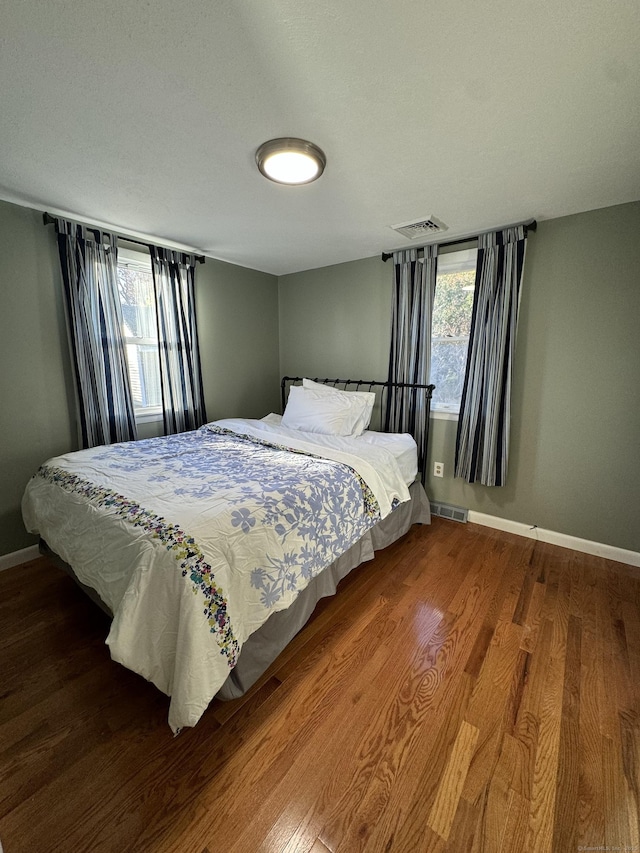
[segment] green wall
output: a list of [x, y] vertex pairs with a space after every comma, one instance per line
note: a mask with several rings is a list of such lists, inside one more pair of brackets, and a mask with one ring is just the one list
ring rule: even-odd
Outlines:
[[[26, 533], [21, 520], [20, 504], [26, 483], [42, 462], [50, 457], [77, 448], [75, 408], [54, 228], [43, 225], [41, 212], [0, 201], [0, 285], [2, 296], [0, 325], [0, 556], [35, 544], [36, 538]], [[278, 409], [278, 286], [276, 277], [209, 259], [196, 272], [197, 309], [205, 399], [210, 420], [226, 416], [259, 416]], [[152, 434], [154, 425], [145, 425], [140, 435]]]
[[197, 269], [197, 301], [196, 305], [200, 350], [208, 420], [230, 417], [261, 417], [270, 412], [279, 410], [278, 291], [277, 277], [211, 259]]
[[0, 432], [1, 440], [0, 491], [0, 555], [34, 544], [35, 539], [27, 534], [22, 524], [20, 504], [26, 483], [42, 462], [52, 456], [77, 447], [75, 423], [73, 415], [73, 386], [71, 381], [57, 252], [53, 229], [44, 227], [41, 213], [6, 203], [0, 203], [0, 288], [2, 295], [2, 309], [0, 313]]
[[[501, 489], [470, 485], [452, 477], [456, 422], [433, 419], [429, 471], [434, 460], [445, 462], [445, 478], [427, 481], [431, 497], [481, 512], [640, 552], [640, 453], [640, 402], [635, 382], [640, 362], [640, 202], [539, 223], [538, 231], [529, 237], [514, 374], [510, 468], [507, 485]], [[197, 311], [208, 418], [261, 415], [279, 408], [279, 373], [384, 378], [387, 372], [392, 268], [375, 257], [277, 278], [211, 259], [197, 269]], [[4, 301], [0, 319], [0, 556], [34, 543], [22, 526], [19, 503], [27, 480], [45, 459], [76, 447], [76, 431], [71, 377], [54, 232], [42, 225], [41, 213], [0, 201], [0, 284]]]
[[280, 342], [280, 365], [283, 375], [298, 375], [348, 378], [385, 379], [388, 371], [391, 285], [389, 264], [383, 264], [379, 258], [370, 258], [281, 277], [279, 281]]
[[[542, 222], [528, 242], [514, 374], [510, 466], [507, 484], [503, 489], [471, 485], [452, 477], [456, 422], [432, 419], [429, 473], [435, 460], [445, 462], [445, 478], [428, 478], [428, 493], [434, 498], [492, 515], [640, 552], [640, 404], [636, 383], [640, 358], [640, 202]], [[303, 374], [387, 376], [392, 268], [376, 258], [280, 277], [280, 355], [282, 372]]]

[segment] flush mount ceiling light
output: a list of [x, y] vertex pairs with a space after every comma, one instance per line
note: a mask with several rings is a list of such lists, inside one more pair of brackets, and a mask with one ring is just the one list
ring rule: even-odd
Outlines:
[[256, 152], [256, 162], [261, 173], [266, 177], [274, 182], [291, 185], [298, 185], [310, 183], [320, 177], [324, 170], [326, 163], [326, 158], [321, 149], [312, 143], [301, 139], [287, 137], [270, 140], [262, 144]]

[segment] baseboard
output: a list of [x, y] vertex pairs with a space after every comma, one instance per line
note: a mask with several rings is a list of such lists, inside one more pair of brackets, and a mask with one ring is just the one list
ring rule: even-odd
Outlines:
[[494, 516], [470, 510], [468, 514], [468, 522], [490, 527], [574, 550], [615, 561], [636, 567], [640, 567], [640, 552], [633, 551], [576, 537]]
[[39, 549], [37, 545], [33, 545], [24, 549], [0, 556], [0, 571], [11, 568], [39, 557]]

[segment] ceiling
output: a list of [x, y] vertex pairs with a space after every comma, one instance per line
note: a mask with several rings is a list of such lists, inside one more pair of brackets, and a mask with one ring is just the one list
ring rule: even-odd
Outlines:
[[[352, 260], [412, 244], [388, 226], [433, 215], [448, 225], [445, 240], [532, 218], [540, 220], [640, 199], [640, 18], [637, 0], [405, 0], [373, 3], [369, 0], [49, 0], [3, 0], [0, 17], [0, 198], [194, 248], [211, 256], [278, 275]], [[254, 165], [255, 149], [267, 139], [288, 135], [310, 139], [325, 151], [328, 165], [319, 182], [287, 188], [265, 180]]]

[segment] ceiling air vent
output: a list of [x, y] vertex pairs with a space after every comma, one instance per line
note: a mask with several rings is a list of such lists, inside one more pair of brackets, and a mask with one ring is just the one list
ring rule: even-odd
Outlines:
[[448, 227], [443, 223], [433, 216], [428, 218], [391, 226], [391, 228], [411, 240], [422, 238], [423, 240], [446, 231]]

